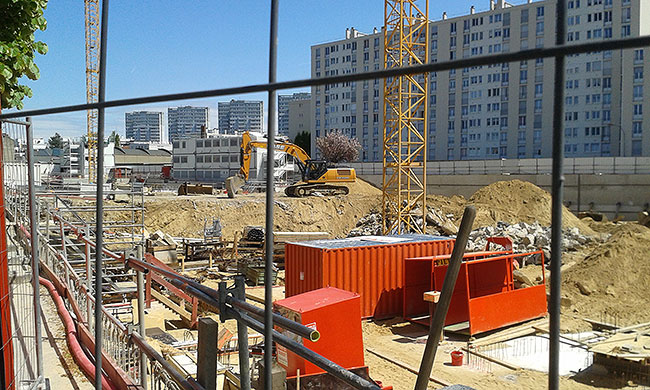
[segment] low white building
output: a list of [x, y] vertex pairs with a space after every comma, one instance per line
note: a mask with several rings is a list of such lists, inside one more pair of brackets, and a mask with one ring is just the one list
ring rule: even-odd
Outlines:
[[[187, 139], [173, 141], [173, 176], [175, 180], [220, 183], [224, 182], [226, 178], [238, 174], [240, 167], [240, 153], [242, 138], [241, 134], [219, 134], [209, 138]], [[260, 182], [265, 180], [267, 151], [263, 148], [256, 148], [252, 151], [249, 182]], [[291, 161], [284, 152], [276, 151], [274, 153], [276, 172], [275, 171], [276, 181], [286, 181], [287, 174], [293, 171], [294, 167]], [[250, 133], [253, 140], [265, 141], [265, 137], [260, 133]]]

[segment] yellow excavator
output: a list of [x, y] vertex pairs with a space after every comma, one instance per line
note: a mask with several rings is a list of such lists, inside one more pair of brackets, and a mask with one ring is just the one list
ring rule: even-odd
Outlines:
[[[352, 183], [356, 181], [356, 171], [352, 168], [334, 168], [331, 163], [323, 160], [312, 160], [308, 154], [300, 147], [292, 143], [284, 141], [276, 141], [274, 149], [286, 153], [294, 158], [301, 172], [302, 181], [289, 186], [285, 190], [286, 195], [292, 197], [302, 197], [311, 195], [317, 192], [323, 195], [345, 195], [349, 193], [348, 187], [330, 183]], [[225, 186], [229, 197], [233, 198], [237, 192], [249, 178], [251, 153], [254, 148], [267, 148], [267, 141], [253, 141], [248, 131], [243, 134], [240, 155], [241, 168], [238, 174], [226, 179]]]

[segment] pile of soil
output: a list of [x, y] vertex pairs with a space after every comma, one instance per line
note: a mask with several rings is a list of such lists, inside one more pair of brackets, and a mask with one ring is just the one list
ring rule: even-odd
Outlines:
[[[499, 181], [478, 190], [467, 201], [477, 207], [477, 214], [474, 224], [474, 229], [485, 226], [492, 226], [501, 221], [513, 224], [520, 222], [531, 223], [537, 222], [543, 226], [551, 226], [551, 195], [546, 191], [531, 183], [519, 180], [512, 180], [508, 181]], [[565, 207], [563, 207], [562, 217], [564, 229], [576, 227], [585, 235], [594, 235], [595, 233], [588, 225], [579, 219]]]
[[569, 298], [570, 306], [563, 309], [566, 314], [571, 314], [579, 318], [587, 318], [599, 321], [617, 322], [621, 327], [650, 321], [650, 256], [650, 229], [635, 223], [618, 224], [607, 241], [593, 249], [585, 258], [563, 273], [563, 295]]
[[[221, 221], [223, 238], [231, 240], [235, 232], [241, 232], [246, 225], [265, 226], [265, 194], [242, 194], [233, 199], [228, 198], [224, 195], [178, 196], [159, 196], [145, 199], [145, 226], [150, 232], [160, 230], [173, 236], [194, 237], [202, 237], [205, 220], [209, 225], [214, 217]], [[362, 180], [349, 184], [350, 194], [346, 196], [324, 197], [290, 198], [281, 193], [276, 194], [274, 212], [275, 229], [279, 231], [294, 231], [298, 232], [315, 231], [329, 232], [332, 238], [345, 237], [355, 225], [357, 220], [379, 206], [381, 201], [381, 190]]]

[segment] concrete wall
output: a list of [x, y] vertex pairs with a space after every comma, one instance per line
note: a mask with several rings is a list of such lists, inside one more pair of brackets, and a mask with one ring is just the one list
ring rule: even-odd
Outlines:
[[[614, 218], [617, 212], [624, 216], [626, 220], [636, 220], [637, 213], [649, 207], [650, 199], [650, 174], [567, 174], [565, 178], [565, 189], [564, 198], [565, 204], [574, 212], [578, 211], [578, 199], [580, 199], [580, 210], [585, 212], [593, 201], [593, 210], [604, 213], [610, 218]], [[551, 175], [512, 175], [485, 174], [481, 175], [427, 175], [427, 193], [449, 196], [456, 194], [468, 198], [476, 191], [481, 188], [497, 181], [517, 179], [530, 182], [549, 192], [551, 191]], [[370, 175], [360, 174], [359, 177], [381, 188], [383, 176], [375, 174]]]

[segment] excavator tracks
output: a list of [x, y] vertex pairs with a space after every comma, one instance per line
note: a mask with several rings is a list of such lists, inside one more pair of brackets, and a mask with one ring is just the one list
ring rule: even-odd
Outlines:
[[331, 185], [327, 184], [297, 184], [289, 186], [285, 189], [285, 194], [290, 197], [304, 197], [314, 195], [316, 192], [324, 196], [347, 195], [349, 191], [348, 187], [344, 186]]

